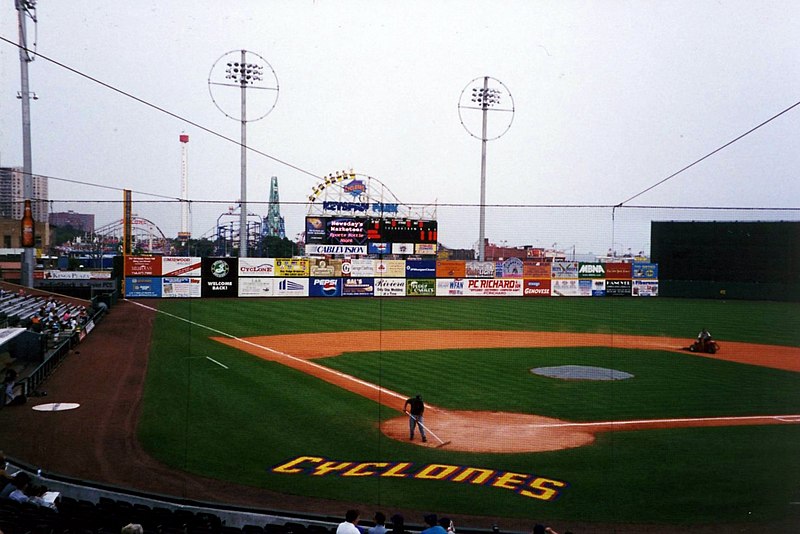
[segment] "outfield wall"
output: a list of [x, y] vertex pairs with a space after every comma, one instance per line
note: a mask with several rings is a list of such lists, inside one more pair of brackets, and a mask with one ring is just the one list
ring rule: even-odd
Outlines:
[[131, 298], [342, 297], [426, 297], [430, 296], [537, 297], [581, 297], [658, 296], [658, 265], [653, 263], [527, 262], [514, 257], [501, 262], [421, 259], [387, 259], [259, 258], [221, 258], [137, 256], [125, 258], [125, 296]]

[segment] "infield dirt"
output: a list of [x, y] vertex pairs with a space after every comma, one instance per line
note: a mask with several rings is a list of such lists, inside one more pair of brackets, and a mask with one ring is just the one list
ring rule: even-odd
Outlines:
[[[800, 348], [732, 342], [724, 342], [724, 350], [713, 355], [684, 352], [686, 340], [674, 338], [624, 335], [503, 331], [376, 331], [262, 336], [239, 339], [216, 337], [217, 341], [265, 359], [278, 362], [316, 377], [394, 409], [401, 410], [407, 396], [314, 363], [314, 359], [339, 355], [348, 352], [485, 348], [555, 347], [580, 347], [601, 346], [669, 351], [785, 370], [800, 372]], [[476, 411], [454, 411], [428, 405], [425, 414], [425, 424], [446, 441], [448, 449], [461, 451], [503, 453], [551, 451], [588, 445], [594, 441], [597, 433], [619, 430], [637, 430], [694, 426], [718, 426], [780, 424], [798, 424], [798, 420], [773, 417], [673, 419], [641, 421], [576, 423], [529, 414]], [[408, 422], [405, 415], [382, 422], [381, 429], [386, 436], [399, 440], [408, 440]], [[427, 443], [414, 442], [422, 446], [435, 447], [442, 443], [430, 438]]]

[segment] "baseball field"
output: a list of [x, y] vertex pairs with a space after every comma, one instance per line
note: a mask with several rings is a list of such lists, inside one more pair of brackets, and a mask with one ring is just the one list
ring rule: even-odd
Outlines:
[[[800, 496], [800, 315], [794, 303], [648, 298], [524, 298], [163, 300], [158, 303], [138, 434], [145, 451], [167, 465], [199, 475], [295, 495], [327, 498], [385, 509], [429, 510], [439, 513], [598, 523], [713, 524], [771, 521], [795, 512]], [[408, 440], [408, 420], [402, 411], [405, 398], [418, 394], [425, 400], [428, 443]], [[708, 328], [723, 348], [718, 354], [702, 356], [683, 350], [702, 327]], [[591, 379], [541, 376], [533, 369], [594, 369]], [[628, 379], [603, 380], [620, 372]]]

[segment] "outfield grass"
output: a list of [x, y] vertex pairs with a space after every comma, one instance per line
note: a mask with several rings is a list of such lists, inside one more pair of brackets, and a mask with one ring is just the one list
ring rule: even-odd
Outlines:
[[[605, 433], [591, 446], [562, 451], [531, 454], [477, 454], [422, 448], [385, 438], [377, 429], [377, 422], [400, 413], [273, 362], [263, 361], [208, 339], [211, 333], [200, 324], [240, 337], [297, 332], [428, 329], [503, 329], [660, 335], [690, 339], [705, 325], [723, 344], [727, 340], [800, 346], [800, 316], [796, 303], [702, 301], [674, 299], [341, 299], [160, 301], [160, 309], [195, 322], [196, 326], [161, 314], [156, 321], [139, 435], [148, 452], [170, 465], [201, 474], [290, 493], [372, 503], [385, 508], [408, 507], [452, 514], [462, 513], [591, 521], [692, 523], [761, 520], [782, 515], [800, 487], [800, 425], [681, 429]], [[582, 421], [670, 417], [800, 413], [800, 374], [671, 353], [608, 348], [464, 350], [352, 353], [319, 362], [403, 393], [422, 392], [429, 401], [446, 408], [516, 411]], [[418, 464], [443, 463], [536, 474], [570, 483], [559, 500], [545, 503], [497, 488], [410, 479], [320, 477], [271, 473], [269, 468], [303, 454], [344, 461], [403, 461]], [[532, 375], [532, 366], [579, 363], [620, 369], [635, 374], [635, 379], [609, 383], [564, 382]], [[208, 355], [228, 369], [207, 360]]]

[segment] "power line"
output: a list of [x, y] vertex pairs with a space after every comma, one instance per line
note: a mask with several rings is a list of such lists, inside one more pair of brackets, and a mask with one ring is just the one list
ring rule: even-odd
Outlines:
[[742, 134], [702, 157], [672, 174], [629, 198], [616, 205], [616, 207], [621, 207], [626, 203], [636, 198], [670, 180], [692, 167], [719, 152], [765, 125], [796, 107], [800, 104], [800, 100], [792, 105]]
[[[242, 147], [242, 143], [215, 131], [196, 122], [168, 110], [100, 80], [74, 68], [70, 67], [37, 51], [36, 57], [44, 60], [124, 96], [144, 105], [192, 126], [212, 135]], [[318, 180], [323, 178], [309, 171], [254, 148], [245, 145], [244, 148], [256, 154], [260, 155], [280, 164], [312, 177]], [[31, 52], [30, 50], [0, 35], [1, 40], [18, 48], [27, 52]]]

